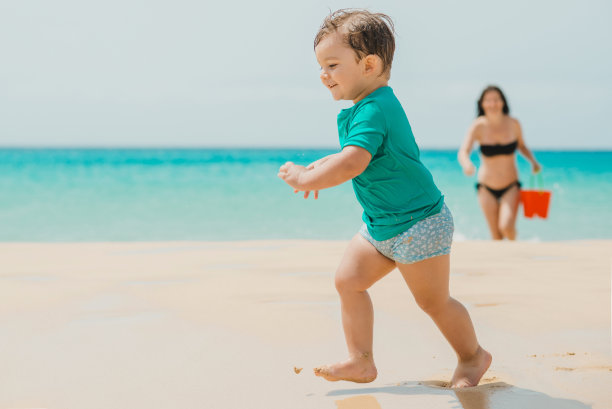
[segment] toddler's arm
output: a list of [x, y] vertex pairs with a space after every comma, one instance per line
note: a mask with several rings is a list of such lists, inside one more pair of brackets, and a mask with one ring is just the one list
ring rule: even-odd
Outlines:
[[[333, 154], [324, 157], [313, 162], [307, 166], [306, 165], [306, 170], [310, 170], [322, 165], [324, 163], [331, 157], [336, 155], [338, 154]], [[310, 190], [306, 190], [305, 192], [304, 190], [304, 199], [308, 198], [310, 194]], [[315, 190], [314, 193], [314, 200], [318, 199], [319, 190]], [[300, 191], [298, 189], [294, 189], [294, 193], [296, 193]]]
[[340, 153], [335, 153], [337, 154], [332, 154], [324, 157], [313, 162], [307, 166], [306, 167], [307, 171], [308, 170], [312, 169], [321, 165], [331, 158], [339, 154]]
[[336, 154], [328, 156], [325, 161], [311, 163], [316, 166], [306, 168], [288, 161], [279, 170], [278, 176], [295, 189], [301, 191], [306, 191], [319, 190], [335, 186], [343, 183], [359, 175], [367, 168], [372, 156], [366, 149], [355, 146], [346, 146], [342, 151]]

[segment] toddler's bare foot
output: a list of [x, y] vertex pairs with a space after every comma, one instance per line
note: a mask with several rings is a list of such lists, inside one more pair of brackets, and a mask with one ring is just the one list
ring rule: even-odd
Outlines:
[[369, 353], [364, 353], [359, 356], [352, 357], [345, 361], [329, 365], [325, 365], [320, 367], [314, 368], [314, 372], [316, 376], [320, 376], [329, 381], [337, 381], [342, 380], [360, 383], [368, 383], [374, 381], [377, 376], [377, 371], [373, 359]]
[[474, 357], [469, 360], [460, 362], [459, 363], [455, 371], [450, 384], [451, 388], [459, 388], [476, 386], [491, 364], [492, 358], [491, 354], [479, 347]]

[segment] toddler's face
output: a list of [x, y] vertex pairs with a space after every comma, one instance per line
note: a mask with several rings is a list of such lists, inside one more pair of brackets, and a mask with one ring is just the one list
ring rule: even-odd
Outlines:
[[355, 51], [345, 44], [340, 34], [337, 32], [325, 36], [316, 47], [315, 50], [316, 57], [321, 67], [320, 77], [322, 82], [330, 91], [334, 100], [355, 100], [363, 91], [366, 85], [364, 72], [363, 59], [358, 61]]

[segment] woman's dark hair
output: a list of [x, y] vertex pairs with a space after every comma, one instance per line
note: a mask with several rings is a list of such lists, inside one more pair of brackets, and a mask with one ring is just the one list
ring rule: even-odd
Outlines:
[[494, 91], [498, 92], [502, 100], [504, 105], [501, 111], [505, 114], [508, 115], [510, 111], [507, 101], [503, 92], [499, 87], [492, 85], [488, 85], [482, 92], [480, 97], [477, 102], [477, 109], [478, 117], [485, 115], [482, 105], [483, 100], [486, 93], [490, 91]]

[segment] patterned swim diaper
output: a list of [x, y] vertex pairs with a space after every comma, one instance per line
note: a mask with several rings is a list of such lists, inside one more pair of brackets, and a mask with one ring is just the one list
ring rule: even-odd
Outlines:
[[440, 212], [424, 219], [411, 226], [408, 230], [390, 239], [382, 241], [376, 241], [369, 233], [365, 224], [361, 228], [359, 233], [367, 240], [383, 255], [399, 263], [406, 264], [415, 263], [430, 258], [450, 253], [454, 227], [452, 215], [445, 203]]

